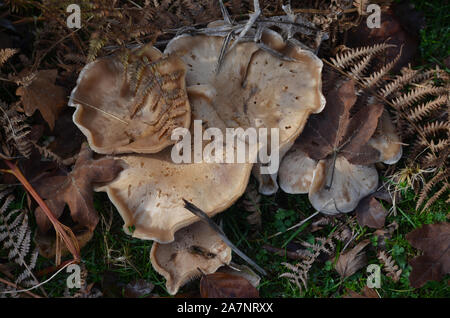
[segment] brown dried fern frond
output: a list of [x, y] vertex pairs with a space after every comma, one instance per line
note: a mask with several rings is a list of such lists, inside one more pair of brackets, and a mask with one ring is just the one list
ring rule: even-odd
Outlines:
[[392, 45], [383, 43], [381, 44], [377, 44], [373, 46], [366, 47], [362, 47], [358, 48], [345, 50], [344, 52], [337, 54], [335, 58], [330, 58], [335, 67], [343, 71], [349, 66], [354, 65], [355, 61], [368, 57], [372, 58], [374, 56], [382, 52], [388, 48], [392, 47]]
[[4, 63], [17, 53], [19, 51], [16, 49], [7, 48], [5, 49], [0, 49], [0, 67], [2, 67]]
[[[419, 184], [423, 185], [417, 204], [417, 209], [424, 205], [422, 209], [426, 209], [439, 198], [448, 193], [448, 184], [450, 132], [449, 109], [450, 105], [449, 84], [449, 74], [439, 68], [428, 70], [414, 70], [409, 67], [403, 68], [400, 75], [392, 76], [388, 74], [396, 59], [376, 69], [370, 66], [370, 62], [387, 48], [385, 44], [377, 44], [370, 47], [348, 49], [331, 60], [331, 64], [342, 73], [355, 80], [360, 86], [358, 104], [364, 104], [363, 98], [373, 97], [388, 106], [393, 113], [397, 127], [397, 132], [408, 146], [404, 152], [407, 154], [405, 164], [413, 170], [417, 170], [430, 172], [428, 183], [425, 179]], [[424, 204], [431, 195], [430, 203]], [[371, 72], [371, 75], [363, 76], [367, 72]], [[430, 193], [434, 190], [434, 194]]]
[[[448, 191], [449, 182], [448, 182], [450, 175], [450, 171], [448, 168], [440, 171], [424, 185], [416, 205], [416, 209], [420, 209], [421, 205], [422, 206], [426, 200], [427, 201], [425, 205], [421, 210], [425, 210], [430, 207], [433, 203], [437, 201], [439, 197]], [[434, 187], [439, 185], [439, 183], [442, 183], [439, 190], [433, 195], [429, 198], [428, 198]]]
[[31, 131], [31, 127], [25, 122], [26, 118], [25, 116], [18, 113], [14, 110], [10, 108], [4, 103], [0, 101], [0, 122], [2, 127], [1, 131], [0, 131], [4, 138], [5, 147], [8, 149], [9, 153], [5, 154], [10, 157], [14, 156], [14, 148], [23, 156], [27, 158], [31, 155], [31, 152], [33, 148], [33, 145], [29, 139], [29, 135]]
[[[20, 209], [11, 210], [9, 207], [14, 200], [14, 197], [8, 189], [4, 191], [0, 192], [0, 242], [4, 250], [8, 251], [8, 259], [18, 265], [20, 269], [20, 273], [16, 277], [15, 284], [28, 287], [39, 283], [38, 282], [32, 271], [35, 268], [38, 255], [38, 251], [36, 248], [31, 250], [32, 231], [29, 225], [27, 212]], [[11, 294], [11, 289], [6, 291]]]
[[333, 252], [335, 248], [335, 244], [333, 242], [333, 238], [337, 236], [335, 231], [331, 236], [327, 238], [321, 237], [315, 238], [315, 243], [311, 244], [306, 242], [301, 243], [307, 248], [305, 251], [305, 259], [295, 265], [287, 263], [282, 263], [290, 272], [283, 273], [278, 277], [283, 278], [281, 277], [287, 278], [299, 288], [301, 293], [303, 289], [307, 289], [307, 284], [309, 272], [312, 266], [319, 256], [320, 254], [325, 253], [329, 255]]
[[379, 251], [379, 252], [377, 256], [379, 260], [384, 266], [383, 265], [383, 270], [386, 272], [387, 276], [391, 278], [394, 282], [398, 282], [402, 273], [402, 271], [395, 263], [391, 256], [390, 256], [384, 251]]

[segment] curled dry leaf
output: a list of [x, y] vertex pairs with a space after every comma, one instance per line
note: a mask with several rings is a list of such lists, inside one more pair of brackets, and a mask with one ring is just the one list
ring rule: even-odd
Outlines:
[[179, 58], [173, 55], [164, 55], [154, 47], [148, 45], [136, 51], [124, 51], [122, 55], [98, 59], [84, 67], [78, 79], [76, 88], [72, 92], [69, 105], [77, 108], [73, 116], [75, 123], [86, 136], [92, 149], [97, 152], [105, 154], [118, 153], [155, 153], [175, 143], [171, 138], [172, 131], [179, 127], [188, 128], [190, 124], [190, 105], [186, 94], [185, 81], [186, 66]]
[[446, 274], [450, 273], [450, 223], [439, 223], [437, 224], [428, 224], [407, 234], [406, 237], [412, 246], [423, 251], [423, 255], [415, 257], [409, 262], [412, 267], [409, 279], [412, 287], [417, 288], [421, 287], [427, 282], [431, 280], [436, 281], [440, 281]]
[[351, 276], [364, 266], [366, 265], [367, 261], [365, 253], [361, 251], [371, 242], [368, 240], [364, 240], [359, 243], [351, 250], [339, 256], [339, 258], [335, 266], [336, 270], [342, 278], [345, 278]]
[[358, 205], [355, 211], [358, 222], [360, 226], [367, 226], [376, 229], [380, 229], [384, 227], [385, 221], [387, 215], [387, 211], [377, 199], [372, 195], [370, 195], [361, 200]]
[[213, 274], [203, 276], [200, 282], [200, 293], [202, 298], [259, 298], [259, 291], [246, 279], [244, 277], [222, 272], [218, 272]]
[[[48, 206], [57, 219], [63, 214], [64, 209], [67, 203], [70, 210], [70, 214], [73, 221], [80, 227], [92, 232], [98, 223], [98, 216], [93, 205], [93, 184], [108, 182], [112, 181], [122, 169], [119, 161], [109, 158], [104, 158], [97, 160], [92, 159], [92, 152], [85, 144], [79, 155], [72, 172], [66, 176], [55, 176], [46, 178], [40, 181], [36, 187], [39, 194], [45, 201]], [[39, 230], [43, 233], [47, 232], [51, 227], [51, 223], [43, 212], [39, 206], [35, 211], [36, 220]]]
[[151, 254], [151, 261], [154, 269], [166, 278], [166, 287], [169, 293], [173, 295], [177, 293], [179, 288], [189, 281], [203, 274], [209, 274], [213, 273], [221, 266], [227, 264], [231, 261], [231, 250], [220, 238], [215, 231], [210, 228], [206, 223], [200, 221], [180, 230], [175, 233], [175, 239], [172, 243], [162, 244], [155, 242], [152, 247]]
[[368, 145], [378, 150], [379, 152], [379, 156], [377, 160], [386, 164], [394, 164], [399, 161], [403, 154], [402, 143], [396, 131], [396, 129], [387, 111], [384, 111], [380, 118], [379, 123], [377, 129], [371, 139], [369, 140]]
[[[37, 231], [34, 237], [34, 241], [38, 248], [40, 255], [48, 259], [53, 259], [58, 253], [63, 256], [69, 254], [69, 250], [65, 244], [57, 244], [54, 233], [50, 230], [48, 233], [44, 233]], [[93, 232], [89, 230], [77, 230], [73, 229], [79, 247], [82, 248], [91, 240], [93, 236]]]
[[66, 93], [64, 88], [55, 84], [55, 81], [58, 74], [56, 69], [51, 70], [41, 70], [22, 81], [20, 81], [21, 85], [15, 93], [22, 98], [21, 99], [26, 116], [31, 116], [38, 109], [44, 119], [49, 125], [50, 129], [54, 128], [56, 118], [66, 103]]

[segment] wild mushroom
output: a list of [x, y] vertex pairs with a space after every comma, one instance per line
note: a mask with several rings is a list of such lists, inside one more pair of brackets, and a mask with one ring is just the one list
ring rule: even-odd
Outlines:
[[284, 192], [291, 194], [301, 194], [308, 193], [309, 191], [314, 174], [314, 171], [317, 165], [317, 161], [308, 157], [306, 153], [302, 151], [298, 144], [294, 144], [294, 145], [289, 152], [284, 158], [280, 166], [279, 173], [279, 185]]
[[322, 113], [311, 118], [307, 126], [281, 164], [279, 175], [281, 188], [287, 193], [308, 193], [310, 202], [318, 211], [328, 214], [347, 213], [355, 209], [358, 203], [362, 198], [375, 191], [378, 185], [378, 174], [373, 164], [380, 161], [392, 163], [401, 157], [401, 147], [387, 113], [382, 116], [383, 107], [374, 100], [370, 100], [368, 104], [364, 106], [351, 116], [350, 111], [356, 100], [353, 80], [339, 83], [327, 96], [327, 106]]
[[[118, 156], [125, 164], [124, 170], [114, 181], [95, 190], [105, 191], [123, 218], [125, 231], [137, 238], [154, 240], [163, 243], [174, 241], [174, 233], [178, 230], [195, 222], [199, 219], [184, 208], [183, 199], [190, 201], [211, 216], [223, 211], [230, 206], [242, 195], [246, 188], [252, 167], [252, 163], [222, 163], [202, 162], [174, 163], [172, 153], [177, 148], [169, 148], [155, 154], [141, 155], [126, 155]], [[189, 94], [192, 108], [193, 121], [191, 127], [191, 133], [194, 129], [195, 120], [203, 120], [205, 130], [211, 125], [216, 128], [224, 125], [209, 103], [208, 90], [202, 94], [198, 91]], [[193, 160], [195, 147], [191, 147], [189, 154]], [[130, 226], [135, 229], [130, 232]]]
[[[276, 173], [268, 174], [261, 174], [261, 163], [256, 163], [253, 168], [252, 173], [259, 183], [258, 192], [264, 195], [273, 195], [278, 191], [279, 187], [277, 182], [278, 174], [278, 168]], [[279, 161], [282, 162], [282, 160], [286, 154], [291, 148], [293, 144], [292, 141], [284, 146], [279, 150]]]
[[203, 274], [207, 275], [213, 273], [220, 267], [230, 263], [231, 259], [231, 250], [209, 226], [205, 223], [200, 221], [182, 229], [175, 233], [175, 240], [167, 244], [154, 243], [152, 247], [150, 258], [154, 269], [166, 278], [166, 287], [169, 293], [173, 295], [177, 293], [179, 288], [187, 282]]
[[380, 154], [378, 161], [382, 162], [386, 164], [394, 164], [399, 161], [402, 156], [402, 144], [390, 117], [386, 110], [384, 111], [381, 117], [378, 125], [377, 130], [368, 143], [372, 147], [378, 150]]
[[[279, 37], [272, 45], [277, 45], [284, 55], [292, 57], [290, 61], [281, 60], [277, 57], [259, 49], [255, 43], [240, 43], [226, 56], [220, 72], [217, 73], [215, 68], [222, 44], [223, 38], [204, 36], [180, 36], [169, 42], [166, 51], [167, 56], [179, 56], [189, 67], [186, 76], [187, 87], [193, 120], [190, 129], [195, 132], [195, 120], [202, 120], [203, 129], [213, 128], [225, 134], [228, 128], [280, 128], [279, 143], [281, 148], [291, 143], [301, 131], [310, 113], [317, 112], [323, 108], [324, 103], [321, 91], [321, 73], [322, 62], [311, 53], [289, 45], [280, 46]], [[135, 227], [131, 235], [144, 239], [151, 239], [160, 242], [171, 242], [176, 231], [195, 222], [197, 218], [184, 209], [182, 198], [190, 201], [211, 216], [223, 211], [234, 203], [245, 190], [253, 164], [256, 160], [256, 152], [260, 147], [271, 146], [265, 141], [258, 140], [259, 144], [250, 149], [243, 163], [225, 163], [209, 162], [203, 157], [200, 161], [177, 163], [173, 161], [173, 150], [167, 149], [155, 154], [117, 156], [125, 162], [126, 167], [116, 180], [98, 189], [98, 191], [106, 191], [125, 221], [124, 230], [131, 234], [129, 227]], [[196, 154], [196, 148], [182, 152], [192, 159]], [[236, 159], [237, 146], [233, 146], [232, 151]], [[204, 142], [204, 146], [212, 144], [212, 142]]]
[[185, 89], [185, 64], [174, 55], [164, 56], [160, 51], [148, 45], [136, 51], [127, 51], [118, 56], [101, 58], [85, 66], [78, 79], [77, 84], [70, 97], [69, 105], [77, 108], [73, 116], [74, 122], [86, 136], [90, 146], [94, 151], [104, 154], [131, 153], [155, 153], [175, 143], [171, 139], [171, 132], [178, 127], [190, 127], [190, 108]]
[[181, 35], [170, 41], [165, 50], [165, 54], [176, 54], [187, 64], [186, 85], [190, 90], [197, 86], [210, 86], [214, 93], [211, 104], [226, 126], [231, 128], [240, 127], [244, 129], [249, 127], [260, 128], [279, 128], [279, 149], [271, 149], [271, 151], [287, 151], [290, 146], [301, 132], [310, 114], [320, 112], [326, 103], [321, 92], [321, 79], [322, 61], [311, 52], [290, 43], [285, 42], [278, 33], [268, 30], [263, 33], [261, 39], [264, 44], [264, 50], [254, 42], [239, 43], [226, 53], [219, 70], [218, 65], [225, 39], [218, 36], [200, 36]]

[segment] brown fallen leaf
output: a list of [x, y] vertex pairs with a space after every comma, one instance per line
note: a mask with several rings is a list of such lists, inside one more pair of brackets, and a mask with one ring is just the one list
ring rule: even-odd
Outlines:
[[320, 113], [310, 117], [301, 136], [300, 149], [306, 153], [311, 158], [315, 160], [320, 160], [339, 155], [344, 156], [351, 164], [368, 165], [377, 161], [379, 157], [379, 151], [366, 144], [374, 133], [377, 127], [379, 118], [383, 111], [383, 105], [378, 103], [369, 104], [350, 117], [350, 110], [355, 103], [357, 98], [355, 90], [355, 84], [353, 80], [348, 80], [341, 85], [336, 89], [330, 91], [327, 97], [327, 107]]
[[200, 293], [202, 298], [259, 298], [259, 291], [246, 279], [240, 276], [235, 275], [226, 273], [217, 272], [209, 275], [205, 275], [201, 278], [200, 285]]
[[380, 298], [377, 293], [375, 289], [372, 289], [366, 286], [362, 289], [361, 294], [359, 294], [352, 290], [347, 289], [347, 294], [342, 298]]
[[343, 279], [344, 278], [351, 276], [364, 266], [366, 265], [367, 261], [366, 257], [365, 252], [361, 252], [364, 248], [364, 247], [368, 245], [370, 241], [365, 239], [358, 244], [350, 251], [340, 255], [338, 260], [335, 266], [335, 269]]
[[[69, 251], [67, 247], [63, 243], [57, 247], [57, 243], [55, 239], [55, 235], [54, 232], [50, 231], [47, 233], [43, 233], [37, 230], [34, 237], [34, 241], [38, 249], [40, 255], [48, 259], [52, 259], [56, 256], [57, 252], [62, 256], [68, 255]], [[85, 230], [80, 232], [76, 231], [76, 229], [72, 229], [74, 233], [78, 243], [80, 249], [84, 247], [91, 239], [93, 236], [93, 232], [89, 230]]]
[[367, 226], [371, 228], [378, 229], [383, 228], [385, 223], [385, 219], [387, 215], [387, 211], [377, 199], [373, 195], [369, 195], [360, 201], [355, 211], [358, 222], [360, 226]]
[[55, 84], [57, 73], [56, 68], [51, 70], [42, 70], [23, 80], [19, 81], [20, 87], [16, 90], [16, 95], [20, 96], [26, 116], [32, 116], [37, 108], [52, 131], [54, 127], [56, 118], [66, 103], [66, 93], [64, 88]]
[[76, 155], [80, 150], [82, 144], [85, 139], [83, 134], [73, 122], [72, 118], [74, 110], [70, 108], [67, 108], [62, 111], [57, 120], [52, 134], [55, 138], [48, 146], [49, 150], [59, 156], [60, 158], [65, 159], [70, 158]]
[[226, 273], [231, 274], [245, 278], [247, 280], [256, 288], [260, 285], [261, 277], [257, 274], [249, 267], [246, 265], [241, 265], [235, 264], [233, 263], [228, 266], [224, 266], [219, 269], [218, 272]]
[[383, 105], [375, 101], [366, 104], [355, 111], [354, 106], [357, 99], [354, 80], [339, 80], [326, 95], [327, 105], [321, 113], [310, 117], [303, 132], [283, 161], [280, 167], [280, 185], [283, 190], [290, 193], [303, 193], [308, 192], [309, 199], [314, 208], [322, 213], [334, 215], [340, 213], [347, 213], [353, 211], [362, 198], [375, 191], [378, 184], [378, 174], [373, 164], [379, 160], [380, 152], [368, 144], [376, 130], [380, 116], [383, 112]]
[[[66, 203], [69, 207], [72, 220], [80, 226], [92, 232], [98, 223], [98, 216], [93, 205], [93, 184], [112, 181], [122, 169], [119, 161], [107, 157], [97, 160], [92, 160], [92, 152], [85, 144], [81, 150], [72, 172], [66, 176], [55, 176], [46, 178], [40, 181], [37, 187], [38, 194], [43, 198], [54, 215], [58, 218], [63, 214]], [[35, 211], [35, 216], [39, 230], [43, 233], [47, 232], [51, 227], [50, 221], [39, 207]]]
[[416, 257], [409, 262], [412, 267], [409, 279], [412, 287], [417, 288], [421, 287], [427, 282], [431, 280], [436, 281], [440, 281], [444, 275], [450, 273], [450, 223], [439, 223], [437, 224], [428, 224], [407, 234], [406, 237], [412, 246], [423, 251], [423, 255]]

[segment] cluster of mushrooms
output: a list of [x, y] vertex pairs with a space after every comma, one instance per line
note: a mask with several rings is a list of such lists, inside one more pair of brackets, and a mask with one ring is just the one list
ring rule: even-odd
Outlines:
[[[321, 113], [327, 103], [322, 93], [322, 61], [313, 53], [285, 40], [277, 32], [265, 30], [260, 39], [266, 49], [253, 42], [240, 42], [225, 54], [219, 70], [218, 62], [225, 38], [218, 36], [184, 34], [171, 39], [163, 53], [149, 45], [97, 60], [85, 66], [71, 95], [69, 105], [77, 108], [72, 119], [86, 137], [91, 148], [96, 152], [121, 160], [123, 170], [114, 181], [99, 186], [94, 190], [106, 192], [124, 220], [124, 230], [133, 237], [155, 241], [151, 253], [152, 266], [167, 279], [166, 287], [170, 294], [175, 294], [182, 285], [199, 274], [210, 274], [231, 261], [231, 250], [207, 224], [185, 209], [183, 199], [193, 203], [211, 217], [227, 209], [245, 192], [252, 171], [260, 183], [260, 192], [270, 195], [278, 190], [277, 175], [261, 175], [259, 163], [174, 163], [171, 158], [171, 149], [176, 142], [170, 136], [179, 127], [193, 130], [193, 120], [202, 120], [204, 129], [213, 127], [225, 132], [225, 128], [279, 128], [279, 155], [285, 155], [279, 170], [279, 181], [282, 189], [291, 193], [308, 193], [314, 207], [323, 213], [339, 213], [330, 205], [324, 203], [332, 196], [342, 212], [352, 211], [360, 199], [377, 188], [378, 176], [374, 166], [353, 166], [343, 156], [336, 159], [336, 185], [331, 192], [324, 190], [323, 181], [327, 159], [317, 160], [308, 157], [301, 148], [301, 134], [311, 114]], [[379, 137], [372, 142], [380, 150], [388, 145]], [[398, 152], [385, 159], [381, 154], [380, 161], [392, 163], [398, 156]], [[383, 118], [384, 127], [391, 128], [390, 118]]]

